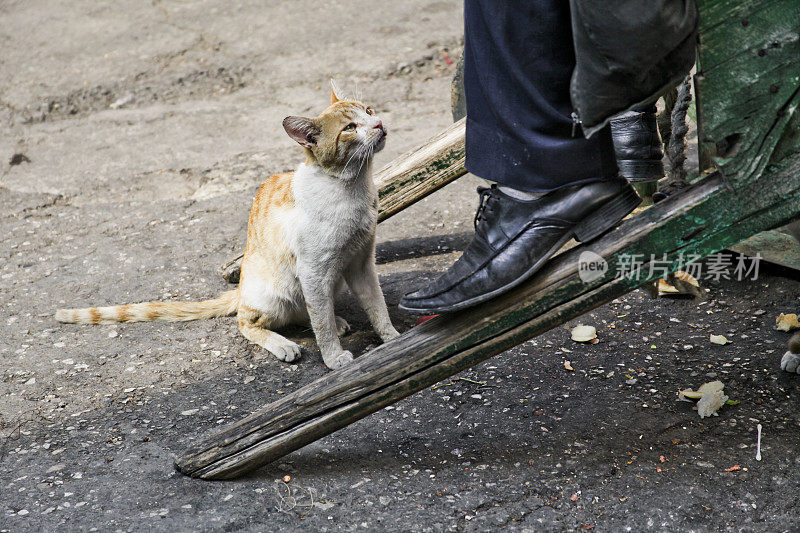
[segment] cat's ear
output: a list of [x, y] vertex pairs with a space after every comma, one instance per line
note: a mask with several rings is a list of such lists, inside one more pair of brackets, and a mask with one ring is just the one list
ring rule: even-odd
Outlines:
[[330, 82], [330, 104], [332, 105], [340, 101], [340, 100], [336, 94], [336, 88], [333, 79], [331, 79]]
[[288, 116], [283, 121], [283, 126], [288, 135], [302, 146], [310, 148], [316, 145], [318, 139], [319, 130], [314, 121], [308, 118], [297, 116]]

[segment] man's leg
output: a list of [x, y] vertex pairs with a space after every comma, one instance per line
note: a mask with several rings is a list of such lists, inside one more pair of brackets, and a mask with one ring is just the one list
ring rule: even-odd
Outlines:
[[568, 1], [560, 0], [465, 0], [465, 94], [467, 107], [466, 164], [468, 171], [502, 186], [480, 190], [481, 202], [476, 219], [476, 235], [460, 259], [434, 283], [402, 298], [400, 306], [407, 311], [420, 314], [452, 311], [480, 303], [513, 287], [529, 277], [571, 237], [587, 241], [610, 229], [640, 202], [634, 191], [618, 174], [609, 128], [586, 140], [573, 122], [569, 86], [574, 60]]
[[569, 3], [564, 0], [465, 0], [465, 47], [464, 80], [467, 111], [466, 166], [471, 173], [502, 185], [533, 192], [549, 192], [558, 188], [617, 176], [617, 170], [610, 133], [607, 129], [587, 140], [573, 121], [569, 85], [575, 62], [572, 39]]

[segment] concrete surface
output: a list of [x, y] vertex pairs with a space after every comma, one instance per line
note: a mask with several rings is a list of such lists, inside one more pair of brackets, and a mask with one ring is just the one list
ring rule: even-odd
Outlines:
[[[193, 531], [557, 531], [576, 530], [619, 531], [789, 531], [798, 529], [798, 376], [781, 375], [777, 367], [788, 336], [773, 329], [779, 312], [796, 312], [800, 280], [789, 271], [763, 269], [757, 282], [707, 282], [709, 301], [653, 300], [637, 291], [580, 319], [599, 328], [600, 344], [578, 346], [561, 327], [351, 426], [239, 481], [209, 483], [184, 478], [172, 470], [172, 457], [203, 434], [326, 373], [308, 329], [287, 332], [307, 348], [299, 365], [286, 365], [264, 355], [238, 335], [233, 319], [93, 327], [60, 326], [50, 318], [56, 307], [130, 302], [161, 298], [207, 298], [227, 288], [219, 267], [242, 247], [248, 207], [257, 186], [266, 175], [292, 168], [301, 156], [279, 126], [284, 115], [316, 112], [326, 105], [329, 77], [379, 109], [391, 135], [377, 167], [449, 124], [449, 82], [460, 47], [460, 1], [368, 2], [179, 0], [144, 2], [9, 0], [0, 3], [0, 307], [0, 531]], [[379, 227], [379, 270], [395, 324], [403, 331], [415, 323], [394, 307], [401, 295], [446, 267], [469, 240], [478, 179], [468, 176]], [[690, 404], [677, 401], [676, 390], [719, 378], [738, 405], [723, 407], [719, 417], [700, 420]], [[347, 294], [340, 311], [356, 329], [344, 345], [360, 354], [379, 341]], [[764, 426], [763, 461], [755, 462], [755, 424]], [[709, 344], [708, 333], [723, 333], [734, 342], [723, 347]]]

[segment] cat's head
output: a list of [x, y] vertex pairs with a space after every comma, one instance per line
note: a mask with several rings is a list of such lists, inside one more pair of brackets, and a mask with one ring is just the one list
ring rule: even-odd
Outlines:
[[286, 117], [283, 122], [284, 128], [291, 138], [306, 149], [309, 163], [317, 164], [330, 174], [349, 180], [360, 174], [369, 166], [373, 155], [384, 147], [387, 134], [382, 122], [373, 109], [367, 105], [358, 101], [338, 98], [331, 87], [331, 105], [315, 118], [292, 116]]

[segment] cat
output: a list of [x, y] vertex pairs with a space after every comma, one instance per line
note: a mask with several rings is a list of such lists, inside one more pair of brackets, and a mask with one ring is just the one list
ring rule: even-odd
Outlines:
[[375, 267], [375, 236], [378, 207], [377, 190], [371, 175], [373, 154], [384, 148], [387, 134], [382, 122], [372, 108], [356, 100], [339, 99], [332, 86], [330, 106], [314, 119], [290, 115], [284, 119], [283, 126], [288, 135], [304, 149], [306, 159], [294, 172], [271, 176], [260, 187], [251, 208], [240, 283], [237, 289], [225, 292], [217, 298], [198, 302], [149, 302], [109, 307], [58, 310], [54, 316], [59, 322], [89, 324], [161, 320], [184, 321], [237, 314], [239, 330], [243, 336], [285, 362], [296, 361], [302, 352], [297, 344], [271, 330], [290, 324], [311, 324], [325, 365], [334, 370], [353, 360], [353, 353], [342, 348], [339, 337], [348, 329], [347, 321], [334, 315], [334, 296], [347, 284], [366, 312], [373, 327], [385, 343], [399, 335], [391, 323]]

